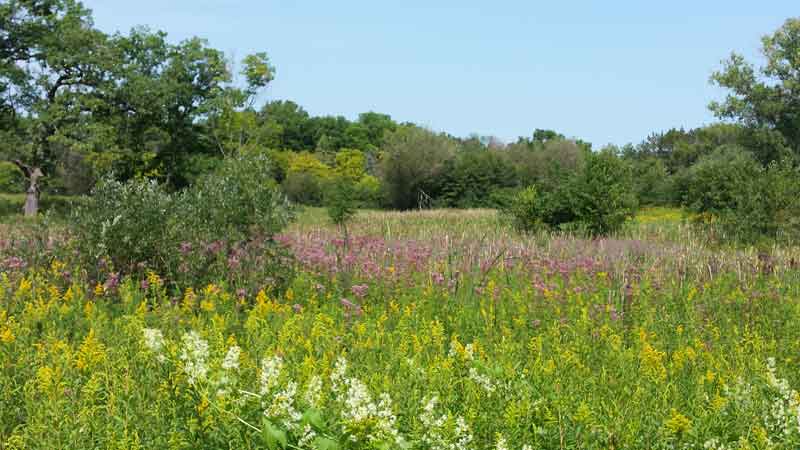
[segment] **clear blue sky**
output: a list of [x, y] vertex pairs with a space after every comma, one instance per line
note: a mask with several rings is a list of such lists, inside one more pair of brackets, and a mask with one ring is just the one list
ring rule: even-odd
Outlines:
[[84, 0], [93, 11], [97, 26], [106, 32], [127, 31], [135, 24], [165, 30], [175, 42], [194, 35], [206, 38], [211, 45], [239, 58], [254, 51], [267, 51], [277, 69], [277, 77], [264, 98], [294, 100], [314, 115], [342, 115], [353, 119], [361, 112], [372, 110], [460, 136], [476, 133], [497, 136], [506, 141], [531, 134], [535, 128], [548, 128], [590, 141], [597, 147], [610, 143], [638, 142], [652, 131], [701, 125], [715, 120], [705, 106], [723, 93], [709, 84], [709, 75], [733, 49], [753, 60], [759, 57], [760, 37], [775, 30], [789, 17], [800, 14], [797, 0], [549, 1], [408, 0], [401, 2], [370, 1], [210, 0]]

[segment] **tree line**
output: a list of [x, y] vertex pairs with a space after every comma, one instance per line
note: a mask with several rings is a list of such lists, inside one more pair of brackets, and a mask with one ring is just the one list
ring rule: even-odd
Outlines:
[[[778, 178], [793, 180], [800, 155], [800, 19], [790, 19], [761, 42], [766, 64], [758, 67], [734, 52], [711, 77], [713, 82], [729, 91], [724, 99], [709, 106], [721, 122], [690, 130], [674, 129], [650, 135], [642, 143], [594, 148], [590, 143], [549, 130], [538, 130], [509, 144], [488, 136], [458, 137], [393, 120], [390, 115], [367, 111], [353, 120], [340, 116], [312, 116], [298, 104], [284, 99], [260, 104], [257, 98], [277, 74], [266, 53], [256, 53], [234, 62], [199, 37], [172, 44], [165, 33], [140, 26], [126, 33], [105, 34], [96, 28], [89, 10], [75, 0], [9, 0], [0, 4], [0, 161], [0, 191], [26, 191], [34, 203], [41, 191], [68, 194], [87, 194], [100, 178], [152, 179], [175, 191], [188, 187], [221, 165], [225, 157], [246, 153], [266, 156], [271, 162], [271, 178], [294, 202], [324, 206], [332, 186], [347, 182], [354, 201], [361, 207], [406, 209], [431, 206], [508, 208], [532, 185], [540, 197], [564, 198], [567, 180], [586, 182], [586, 166], [595, 167], [597, 154], [612, 160], [619, 180], [627, 180], [621, 195], [640, 205], [680, 205], [717, 219], [760, 204], [769, 206], [775, 213], [758, 208], [771, 224], [793, 214], [794, 182], [778, 183], [783, 191], [775, 188]], [[577, 191], [572, 197], [588, 196]]]

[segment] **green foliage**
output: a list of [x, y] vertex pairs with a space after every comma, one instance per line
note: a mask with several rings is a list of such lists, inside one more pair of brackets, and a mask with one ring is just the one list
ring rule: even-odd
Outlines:
[[543, 217], [543, 213], [540, 196], [538, 194], [535, 186], [531, 185], [517, 193], [503, 209], [502, 211], [517, 231], [527, 233], [538, 231], [544, 228]]
[[346, 225], [352, 218], [356, 211], [356, 192], [354, 184], [352, 180], [345, 177], [340, 177], [329, 184], [326, 195], [325, 201], [327, 212], [332, 223], [346, 230]]
[[[177, 222], [175, 198], [154, 180], [131, 180], [123, 183], [110, 178], [100, 182], [93, 191], [88, 203], [74, 212], [72, 219], [77, 249], [87, 265], [104, 258], [118, 270], [132, 272], [140, 262], [161, 269], [171, 268], [175, 252], [180, 242], [180, 226]], [[87, 267], [91, 272], [96, 267]]]
[[388, 201], [390, 206], [397, 209], [411, 209], [419, 206], [419, 198], [422, 193], [429, 195], [435, 185], [437, 178], [441, 176], [446, 168], [446, 164], [454, 155], [456, 151], [456, 143], [448, 137], [414, 126], [405, 126], [387, 134], [381, 170], [381, 174]]
[[478, 207], [492, 207], [497, 205], [493, 202], [492, 192], [517, 185], [513, 167], [509, 162], [499, 151], [479, 149], [471, 151], [461, 151], [442, 173], [437, 182], [441, 184], [435, 191], [438, 196], [438, 202], [444, 206], [461, 208]]
[[25, 192], [25, 179], [23, 174], [15, 164], [5, 161], [0, 161], [0, 193], [20, 193]]
[[556, 184], [560, 183], [562, 178], [580, 171], [583, 167], [589, 151], [577, 142], [556, 137], [544, 141], [536, 140], [532, 141], [526, 140], [521, 140], [509, 146], [507, 150], [510, 159], [516, 171], [516, 177], [521, 185], [538, 184], [552, 187]]
[[[68, 217], [77, 208], [86, 203], [87, 198], [79, 196], [64, 196], [45, 193], [40, 196], [40, 209], [42, 212], [49, 213], [58, 218]], [[0, 194], [0, 217], [12, 217], [12, 220], [19, 220], [18, 216], [22, 213], [25, 201], [25, 194]]]
[[616, 232], [635, 211], [636, 201], [633, 191], [630, 169], [620, 158], [607, 150], [596, 154], [590, 154], [580, 172], [561, 177], [559, 182], [544, 183], [521, 191], [505, 210], [516, 229], [525, 232], [535, 231], [544, 227], [584, 233], [594, 236], [606, 235]]
[[735, 53], [725, 62], [723, 68], [713, 74], [712, 79], [716, 84], [730, 91], [723, 102], [713, 102], [709, 107], [720, 118], [739, 120], [751, 133], [753, 143], [761, 144], [749, 147], [759, 161], [765, 165], [772, 161], [780, 160], [789, 153], [796, 157], [800, 156], [800, 124], [797, 119], [797, 105], [800, 100], [800, 93], [797, 89], [800, 60], [797, 56], [800, 51], [800, 18], [789, 18], [778, 30], [762, 39], [762, 52], [766, 58], [766, 65], [757, 69], [745, 60], [743, 56]]
[[640, 204], [648, 206], [662, 205], [666, 205], [675, 203], [675, 192], [674, 179], [670, 177], [666, 166], [661, 159], [651, 157], [631, 161], [634, 189], [635, 194]]
[[177, 208], [184, 226], [195, 233], [190, 241], [209, 241], [222, 238], [234, 241], [244, 240], [253, 235], [271, 237], [284, 228], [293, 218], [293, 211], [291, 206], [280, 192], [270, 173], [270, 162], [264, 154], [243, 154], [226, 158], [215, 171], [203, 177], [198, 183], [182, 192], [177, 198], [178, 203]]
[[[74, 242], [87, 264], [104, 258], [116, 270], [126, 273], [140, 272], [144, 267], [172, 277], [177, 277], [183, 255], [175, 251], [183, 245], [198, 249], [215, 242], [222, 242], [228, 252], [240, 242], [246, 243], [256, 238], [271, 241], [272, 236], [285, 227], [293, 218], [293, 210], [269, 176], [269, 161], [262, 155], [238, 155], [225, 159], [213, 173], [202, 178], [195, 186], [179, 192], [170, 192], [152, 180], [136, 179], [122, 182], [107, 178], [98, 185], [86, 205], [76, 210], [72, 217], [72, 227], [76, 237]], [[215, 274], [195, 273], [195, 275], [210, 276]]]
[[800, 234], [800, 224], [797, 219], [800, 209], [800, 188], [797, 184], [798, 173], [790, 161], [774, 162], [764, 169], [752, 154], [736, 147], [725, 147], [702, 159], [688, 171], [686, 179], [686, 205], [698, 215], [698, 224], [712, 228], [719, 240], [750, 244], [767, 243], [777, 241], [796, 242]]

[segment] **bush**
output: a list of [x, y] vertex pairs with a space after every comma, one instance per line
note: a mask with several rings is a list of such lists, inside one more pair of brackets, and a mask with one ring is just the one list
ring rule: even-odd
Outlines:
[[[174, 198], [154, 181], [142, 180], [134, 180], [122, 182], [111, 179], [104, 179], [96, 186], [87, 204], [77, 210], [72, 219], [76, 236], [75, 242], [84, 261], [89, 264], [101, 259], [106, 259], [115, 269], [129, 272], [133, 271], [140, 262], [152, 266], [169, 266], [180, 240], [178, 233], [179, 227], [176, 222]], [[96, 267], [85, 267], [92, 272]]]
[[622, 160], [610, 152], [604, 151], [597, 154], [592, 154], [587, 160], [586, 164], [573, 189], [574, 200], [573, 205], [577, 211], [577, 219], [581, 226], [591, 235], [606, 235], [619, 230], [627, 219], [633, 216], [637, 206], [636, 198], [633, 192], [631, 168]]
[[789, 161], [774, 162], [765, 168], [748, 152], [736, 147], [723, 147], [698, 161], [686, 174], [686, 206], [698, 216], [697, 225], [710, 229], [718, 241], [748, 244], [759, 244], [779, 241], [789, 243], [797, 242], [800, 237], [800, 188], [797, 184], [798, 172]]
[[123, 182], [107, 179], [98, 184], [86, 205], [73, 214], [74, 241], [89, 273], [98, 277], [103, 271], [120, 271], [124, 273], [139, 273], [150, 270], [174, 280], [191, 276], [190, 284], [238, 278], [239, 273], [230, 269], [241, 268], [244, 259], [253, 263], [250, 269], [262, 272], [260, 280], [270, 279], [277, 284], [286, 279], [291, 270], [281, 266], [284, 256], [271, 237], [285, 227], [293, 217], [293, 210], [270, 177], [268, 161], [264, 156], [237, 156], [224, 160], [215, 172], [205, 176], [195, 185], [180, 192], [170, 193], [153, 181], [138, 179]]
[[0, 161], [0, 193], [24, 193], [26, 188], [25, 183], [25, 178], [23, 174], [15, 164], [7, 161]]
[[408, 126], [399, 128], [395, 131], [387, 133], [384, 146], [384, 155], [381, 168], [382, 180], [389, 205], [394, 208], [405, 210], [414, 208], [419, 206], [419, 199], [422, 192], [436, 198], [437, 193], [432, 191], [431, 187], [436, 184], [448, 161], [452, 159], [456, 151], [456, 143], [450, 138], [418, 127]]
[[226, 158], [215, 171], [202, 177], [197, 184], [179, 194], [178, 210], [182, 216], [180, 222], [195, 235], [188, 237], [192, 240], [210, 240], [223, 238], [233, 241], [239, 241], [255, 235], [270, 237], [282, 230], [294, 217], [293, 209], [270, 175], [270, 162], [265, 155], [256, 154], [252, 155], [242, 155]]
[[315, 206], [320, 206], [323, 201], [323, 182], [320, 178], [309, 172], [292, 172], [287, 175], [282, 184], [282, 190], [291, 201], [304, 205]]
[[626, 219], [633, 215], [636, 205], [636, 200], [633, 194], [630, 171], [626, 164], [615, 155], [609, 152], [589, 155], [583, 168], [577, 173], [562, 177], [560, 181], [528, 188], [520, 192], [504, 210], [505, 215], [510, 218], [515, 228], [523, 232], [530, 232], [543, 228], [585, 233], [592, 236], [607, 235], [620, 229]]
[[517, 193], [501, 211], [502, 214], [506, 216], [516, 230], [527, 233], [536, 231], [544, 227], [542, 206], [535, 186], [530, 186]]
[[759, 176], [761, 170], [761, 166], [752, 154], [737, 146], [722, 146], [709, 155], [701, 157], [688, 171], [684, 184], [685, 196], [684, 201], [687, 207], [697, 213], [708, 213], [716, 215], [725, 211], [737, 208], [737, 193]]

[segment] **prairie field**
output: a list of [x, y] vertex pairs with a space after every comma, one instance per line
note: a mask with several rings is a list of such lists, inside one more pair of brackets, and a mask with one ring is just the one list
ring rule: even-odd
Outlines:
[[0, 449], [55, 449], [70, 448], [513, 449], [796, 448], [800, 443], [797, 356], [800, 352], [799, 252], [788, 248], [745, 250], [708, 246], [679, 209], [655, 209], [642, 211], [614, 237], [592, 240], [546, 233], [522, 237], [510, 231], [494, 210], [437, 210], [406, 212], [359, 211], [344, 231], [329, 224], [322, 209], [307, 209], [277, 240], [291, 256], [291, 275], [281, 289], [246, 267], [247, 255], [221, 255], [229, 275], [199, 286], [188, 276], [177, 282], [152, 271], [126, 277], [78, 266], [65, 229], [20, 219], [0, 226]]

